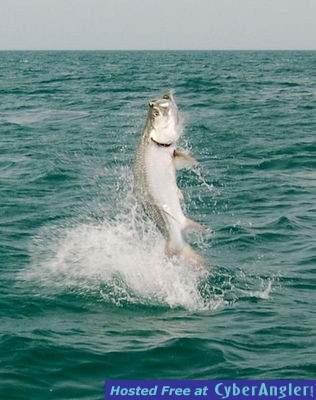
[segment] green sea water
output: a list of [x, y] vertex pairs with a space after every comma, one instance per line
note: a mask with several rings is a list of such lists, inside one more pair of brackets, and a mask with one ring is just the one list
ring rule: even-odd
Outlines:
[[[315, 297], [316, 249], [316, 52], [0, 52], [0, 313], [0, 398], [4, 400], [81, 399], [102, 399], [104, 379], [314, 379], [316, 375]], [[178, 172], [178, 182], [183, 194], [186, 215], [208, 227], [206, 232], [189, 234], [187, 241], [206, 259], [207, 269], [199, 270], [180, 260], [164, 260], [164, 240], [144, 215], [132, 195], [132, 169], [134, 153], [147, 115], [147, 102], [173, 88], [186, 128], [178, 147], [188, 150], [200, 163], [192, 170]]]

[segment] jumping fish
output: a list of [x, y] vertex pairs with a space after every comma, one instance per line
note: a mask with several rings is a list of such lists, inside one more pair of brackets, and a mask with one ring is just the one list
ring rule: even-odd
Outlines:
[[183, 233], [187, 228], [200, 229], [203, 227], [198, 223], [193, 221], [185, 216], [182, 210], [180, 202], [183, 196], [176, 182], [176, 169], [189, 168], [195, 164], [196, 160], [187, 153], [176, 150], [176, 144], [183, 131], [182, 123], [175, 100], [171, 93], [167, 93], [157, 100], [150, 101], [147, 120], [135, 155], [134, 174], [134, 194], [143, 207], [145, 212], [156, 225], [166, 241], [165, 253], [169, 257], [179, 255], [196, 264], [203, 265], [205, 261], [184, 240]]

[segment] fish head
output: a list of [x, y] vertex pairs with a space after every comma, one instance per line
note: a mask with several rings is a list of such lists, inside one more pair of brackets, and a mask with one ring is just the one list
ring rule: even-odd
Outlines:
[[182, 132], [182, 125], [177, 106], [173, 96], [171, 93], [165, 93], [161, 98], [157, 100], [153, 100], [148, 103], [149, 107], [149, 113], [148, 117], [150, 121], [151, 125], [151, 132], [150, 137], [155, 141], [162, 144], [171, 144], [176, 142], [179, 138]]

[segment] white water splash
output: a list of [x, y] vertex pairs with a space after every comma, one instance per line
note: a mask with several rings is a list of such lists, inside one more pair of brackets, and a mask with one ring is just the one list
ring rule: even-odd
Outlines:
[[220, 306], [221, 300], [210, 301], [206, 304], [199, 290], [200, 280], [208, 277], [208, 270], [202, 270], [179, 259], [167, 260], [164, 256], [164, 240], [147, 221], [137, 221], [132, 210], [130, 214], [114, 221], [98, 224], [81, 224], [63, 229], [59, 228], [55, 229], [55, 238], [51, 239], [53, 230], [52, 226], [41, 232], [34, 245], [32, 267], [22, 275], [24, 279], [40, 282], [42, 286], [60, 291], [70, 289], [83, 293], [89, 292], [97, 295], [105, 301], [119, 305], [127, 303], [134, 304], [146, 304], [173, 307], [183, 307], [191, 310], [216, 309]]
[[[119, 212], [115, 219], [100, 222], [100, 209], [103, 216], [108, 214], [109, 199], [104, 204], [99, 197], [96, 202], [85, 206], [82, 218], [91, 222], [65, 221], [68, 225], [48, 225], [40, 230], [31, 248], [31, 266], [20, 274], [19, 279], [30, 282], [42, 289], [44, 294], [55, 294], [67, 292], [94, 296], [96, 300], [121, 306], [128, 304], [159, 306], [174, 308], [179, 307], [194, 311], [217, 310], [236, 302], [241, 297], [257, 297], [261, 299], [268, 299], [272, 283], [267, 290], [241, 289], [231, 282], [237, 274], [233, 270], [229, 271], [213, 270], [211, 265], [204, 269], [200, 269], [178, 258], [169, 260], [164, 256], [165, 242], [152, 223], [142, 215], [131, 195], [130, 174], [128, 168], [117, 171], [118, 192], [124, 195], [117, 200], [116, 208]], [[242, 286], [247, 280], [247, 275], [236, 279]], [[98, 210], [97, 217], [94, 216], [94, 209]], [[83, 218], [88, 213], [91, 217]], [[99, 187], [101, 194], [104, 188]]]
[[246, 290], [238, 289], [238, 293], [239, 292], [241, 296], [239, 297], [251, 297], [260, 299], [267, 300], [269, 299], [272, 288], [273, 281], [271, 280], [270, 279], [267, 283], [267, 287], [265, 289], [261, 290]]
[[208, 184], [205, 179], [202, 173], [201, 168], [199, 165], [196, 165], [192, 170], [195, 174], [196, 175], [201, 186], [204, 186], [209, 192], [213, 192], [215, 188], [214, 187], [212, 184]]
[[[140, 214], [136, 205], [112, 221], [84, 223], [78, 223], [65, 227], [50, 225], [40, 231], [31, 251], [32, 259], [30, 268], [20, 274], [19, 278], [41, 286], [45, 293], [61, 293], [69, 291], [82, 295], [94, 295], [97, 301], [102, 301], [120, 306], [132, 304], [168, 307], [172, 308], [179, 307], [194, 311], [218, 310], [236, 302], [239, 298], [252, 297], [268, 300], [272, 289], [272, 281], [268, 279], [268, 286], [258, 290], [254, 287], [250, 288], [248, 283], [249, 278], [252, 286], [256, 286], [258, 278], [250, 279], [246, 274], [237, 275], [232, 271], [215, 271], [211, 268], [200, 269], [187, 263], [182, 259], [166, 259], [164, 255], [164, 240], [151, 223]], [[259, 277], [261, 288], [264, 282]]]

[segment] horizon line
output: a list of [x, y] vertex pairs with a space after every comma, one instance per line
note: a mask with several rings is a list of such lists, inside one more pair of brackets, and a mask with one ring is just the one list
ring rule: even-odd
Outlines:
[[76, 49], [45, 48], [33, 48], [35, 49], [29, 48], [30, 49], [16, 48], [17, 49], [11, 48], [13, 49], [0, 49], [0, 52], [11, 51], [49, 51], [53, 52], [62, 51], [67, 51], [71, 52], [80, 51], [85, 51], [87, 52], [92, 51], [109, 52], [114, 51], [129, 52], [127, 51], [134, 52], [156, 52], [169, 51], [173, 52], [182, 51], [198, 52], [225, 51], [255, 51], [257, 52], [262, 51], [266, 52], [269, 51], [273, 52], [274, 51], [316, 51], [316, 49], [309, 48], [303, 49], [294, 49], [296, 48], [290, 49], [283, 48], [277, 49], [270, 49], [268, 48], [264, 49], [252, 48], [242, 49], [244, 48], [236, 49], [225, 48], [203, 49], [189, 49], [191, 48], [185, 49], [129, 49], [125, 48], [119, 49], [98, 49], [100, 48], [92, 49], [86, 49], [84, 48], [80, 49], [74, 48]]

